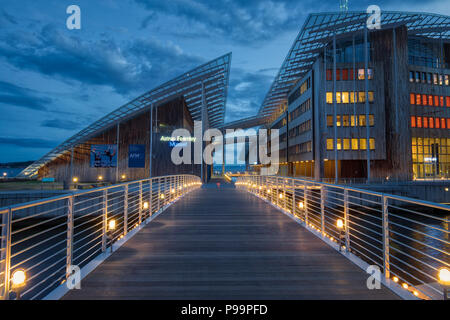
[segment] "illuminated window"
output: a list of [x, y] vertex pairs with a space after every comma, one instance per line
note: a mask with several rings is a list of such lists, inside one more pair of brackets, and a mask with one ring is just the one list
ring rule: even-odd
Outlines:
[[416, 127], [416, 120], [415, 116], [411, 116], [411, 127], [414, 128]]
[[[450, 129], [450, 118], [447, 118], [447, 129]], [[449, 152], [450, 154], [450, 150], [449, 148]], [[449, 146], [450, 148], [450, 145]]]
[[434, 128], [434, 121], [432, 117], [429, 117], [429, 126], [430, 128]]
[[420, 72], [416, 71], [416, 73], [415, 77], [416, 83], [420, 83]]
[[446, 119], [445, 118], [441, 118], [441, 129], [445, 129], [446, 127]]
[[450, 107], [450, 98], [448, 95], [446, 98], [446, 106], [449, 107]]
[[358, 139], [353, 139], [355, 138], [351, 139], [352, 149], [353, 150], [358, 150]]
[[342, 80], [346, 81], [347, 79], [348, 81], [348, 69], [342, 69]]
[[336, 69], [336, 80], [339, 81], [340, 79], [340, 69]]
[[437, 74], [433, 74], [433, 84], [436, 85], [438, 84], [438, 75]]
[[332, 104], [333, 102], [333, 93], [331, 92], [327, 92], [326, 95], [326, 100], [328, 104]]
[[417, 126], [418, 128], [422, 128], [422, 117], [417, 117]]
[[365, 103], [365, 92], [361, 91], [358, 93], [358, 101], [361, 103]]
[[339, 127], [341, 126], [341, 117], [342, 116], [338, 115], [336, 117], [336, 126]]
[[432, 84], [432, 74], [431, 73], [427, 73], [427, 82], [428, 84]]
[[428, 95], [428, 104], [429, 106], [433, 106], [433, 96], [432, 95]]
[[359, 115], [359, 126], [366, 126], [366, 116], [364, 115]]
[[356, 117], [353, 115], [351, 115], [351, 126], [353, 127], [357, 126], [357, 124]]
[[439, 76], [439, 85], [441, 85], [442, 87], [443, 83], [443, 78], [441, 74]]
[[435, 128], [438, 129], [440, 128], [440, 123], [439, 118], [435, 118]]
[[350, 92], [350, 102], [352, 103], [356, 103], [357, 101], [356, 93], [354, 92]]
[[372, 103], [374, 102], [374, 92], [372, 91], [368, 91], [369, 102]]
[[365, 138], [360, 138], [359, 141], [360, 150], [364, 150], [367, 149], [367, 145], [366, 141], [367, 142]]
[[445, 77], [445, 85], [448, 86], [449, 84], [449, 75], [446, 74]]
[[442, 96], [440, 96], [440, 107], [443, 107], [444, 105], [444, 97]]
[[349, 69], [349, 80], [354, 80], [354, 69]]
[[374, 126], [374, 115], [369, 115], [369, 126]]
[[346, 104], [349, 103], [349, 92], [342, 92], [342, 103]]
[[342, 148], [342, 146], [341, 139], [337, 139], [337, 150], [341, 150]]
[[358, 80], [364, 80], [364, 71], [366, 70], [362, 69], [358, 69]]
[[370, 150], [375, 150], [375, 140], [374, 138], [370, 138], [369, 140]]
[[373, 79], [373, 69], [368, 68], [370, 69], [367, 70], [368, 74], [368, 78], [369, 80]]
[[423, 126], [424, 128], [428, 128], [428, 118], [427, 117], [423, 117]]
[[326, 74], [326, 78], [328, 81], [332, 80], [332, 71], [331, 69], [327, 69]]
[[422, 72], [422, 76], [421, 77], [422, 83], [424, 83], [424, 85], [427, 81], [426, 77], [426, 73], [424, 72]]
[[434, 96], [434, 106], [437, 107], [439, 106], [439, 96]]
[[343, 115], [342, 118], [342, 125], [343, 127], [347, 127], [350, 126], [349, 115]]
[[410, 93], [410, 104], [415, 105], [415, 94], [414, 93]]
[[329, 115], [327, 117], [327, 126], [329, 127], [333, 127], [333, 116]]
[[343, 140], [343, 149], [345, 150], [349, 150], [350, 148], [350, 139], [346, 138], [344, 139]]
[[416, 94], [416, 105], [421, 105], [421, 95], [420, 94]]
[[340, 104], [341, 102], [341, 92], [336, 92], [336, 103]]
[[424, 106], [427, 106], [427, 95], [423, 94], [422, 97], [422, 102]]
[[334, 143], [333, 139], [327, 139], [327, 150], [333, 150], [334, 148]]

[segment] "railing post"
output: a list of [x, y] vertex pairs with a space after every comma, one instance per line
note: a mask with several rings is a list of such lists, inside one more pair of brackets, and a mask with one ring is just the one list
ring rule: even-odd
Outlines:
[[139, 210], [138, 208], [139, 218], [138, 223], [141, 224], [142, 220], [142, 211], [143, 205], [142, 201], [143, 199], [143, 194], [142, 181], [140, 181], [139, 184]]
[[388, 206], [388, 198], [385, 196], [382, 197], [383, 205], [382, 216], [383, 238], [383, 265], [385, 278], [388, 279], [390, 278], [390, 273], [389, 252], [389, 233]]
[[305, 218], [304, 216], [305, 223], [307, 226], [309, 221], [308, 218], [308, 202], [307, 195], [308, 191], [307, 186], [305, 181], [304, 186], [304, 212]]
[[163, 179], [159, 178], [158, 179], [158, 195], [157, 208], [157, 212], [159, 212], [160, 208], [160, 207], [161, 201], [160, 203], [161, 197], [161, 180]]
[[349, 215], [349, 206], [348, 193], [348, 189], [344, 189], [344, 221], [345, 239], [345, 243], [346, 251], [349, 252], [350, 252], [350, 235], [349, 222], [350, 224]]
[[103, 220], [102, 237], [102, 252], [104, 252], [106, 251], [107, 243], [107, 207], [108, 199], [107, 194], [107, 190], [106, 188], [103, 192], [103, 211], [102, 216]]
[[284, 206], [283, 204], [285, 210], [288, 210], [287, 205], [286, 188], [287, 186], [286, 185], [288, 180], [283, 180], [283, 202]]
[[66, 247], [67, 245], [66, 252], [66, 278], [67, 280], [72, 273], [71, 268], [71, 267], [73, 263], [73, 210], [74, 196], [70, 196], [67, 200], [67, 236]]
[[296, 202], [295, 185], [295, 181], [296, 180], [292, 179], [292, 213], [295, 217], [296, 209]]
[[2, 243], [1, 247], [3, 250], [1, 253], [1, 259], [3, 262], [4, 266], [3, 270], [4, 274], [3, 279], [4, 282], [2, 298], [9, 301], [10, 274], [11, 260], [11, 233], [12, 211], [10, 207], [7, 212], [3, 214], [2, 221], [3, 226], [2, 231]]
[[153, 213], [153, 178], [150, 178], [150, 182], [149, 180], [150, 185], [149, 200], [149, 216], [151, 217]]
[[128, 231], [128, 184], [123, 188], [125, 188], [124, 193], [124, 225], [123, 232], [124, 236], [127, 235]]
[[321, 220], [321, 229], [322, 235], [325, 235], [325, 200], [326, 192], [325, 187], [323, 184], [321, 187], [320, 198], [320, 202]]

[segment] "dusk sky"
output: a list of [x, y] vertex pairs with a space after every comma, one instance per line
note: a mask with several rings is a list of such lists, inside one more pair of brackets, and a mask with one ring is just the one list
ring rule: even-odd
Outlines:
[[[307, 15], [314, 12], [339, 11], [339, 0], [278, 1], [274, 0], [122, 0], [74, 1], [52, 0], [27, 1], [23, 0], [0, 0], [0, 162], [36, 160], [66, 139], [113, 110], [141, 94], [194, 67], [229, 52], [233, 52], [226, 120], [230, 121], [256, 114], [270, 85]], [[369, 4], [377, 4], [384, 10], [422, 11], [450, 15], [450, 0], [426, 1], [422, 0], [356, 1], [349, 0], [349, 10], [366, 10]], [[81, 30], [67, 30], [66, 25], [66, 7], [76, 3], [81, 9]]]

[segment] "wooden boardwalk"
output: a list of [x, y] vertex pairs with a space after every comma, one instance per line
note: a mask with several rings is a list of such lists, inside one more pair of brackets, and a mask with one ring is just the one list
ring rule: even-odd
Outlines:
[[368, 290], [366, 286], [367, 274], [309, 232], [286, 216], [261, 200], [245, 192], [229, 188], [203, 188], [189, 194], [170, 207], [150, 223], [82, 281], [80, 290], [71, 290], [63, 299], [395, 299], [399, 298], [386, 288], [379, 290]]

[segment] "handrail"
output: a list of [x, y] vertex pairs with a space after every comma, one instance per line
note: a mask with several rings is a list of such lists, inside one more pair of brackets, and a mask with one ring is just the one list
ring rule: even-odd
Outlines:
[[[337, 248], [346, 252], [348, 256], [352, 256], [369, 264], [378, 266], [385, 277], [386, 281], [418, 298], [425, 299], [442, 299], [444, 288], [438, 284], [437, 269], [450, 267], [450, 249], [448, 239], [450, 232], [448, 227], [450, 214], [450, 206], [431, 202], [351, 187], [297, 178], [270, 176], [249, 175], [237, 177], [236, 186], [253, 194], [300, 220], [310, 230], [327, 241], [338, 244]], [[342, 220], [342, 227], [337, 226], [337, 220]]]
[[[23, 299], [41, 299], [61, 284], [67, 281], [72, 273], [72, 267], [76, 266], [82, 268], [101, 254], [116, 241], [121, 239], [153, 215], [158, 213], [187, 193], [201, 186], [200, 178], [194, 175], [182, 174], [156, 177], [85, 190], [73, 191], [62, 195], [0, 208], [0, 228], [1, 232], [0, 261], [0, 299], [18, 298]], [[26, 274], [26, 285], [19, 291], [12, 286], [11, 278], [21, 268]], [[114, 226], [108, 225], [114, 220]]]

